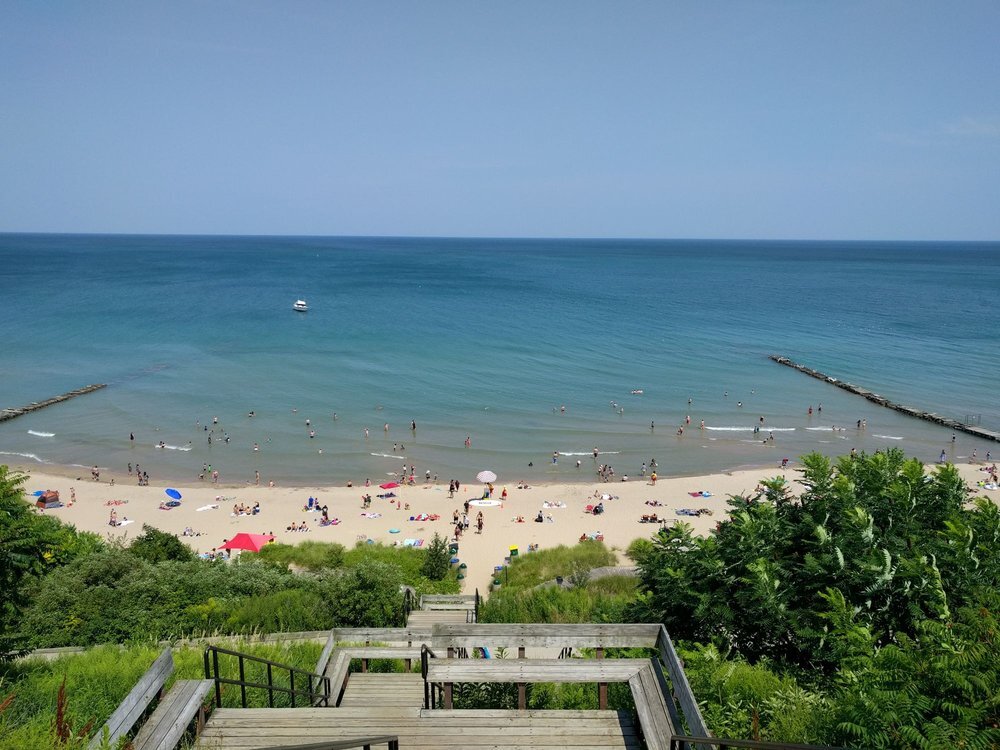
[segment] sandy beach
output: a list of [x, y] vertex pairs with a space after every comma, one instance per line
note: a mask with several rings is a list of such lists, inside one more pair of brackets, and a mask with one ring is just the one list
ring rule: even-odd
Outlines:
[[[447, 484], [419, 484], [386, 490], [376, 487], [264, 487], [202, 483], [192, 486], [171, 485], [183, 495], [180, 506], [164, 510], [159, 506], [168, 500], [164, 486], [136, 486], [134, 477], [101, 475], [101, 481], [93, 481], [86, 469], [58, 469], [42, 472], [31, 466], [10, 466], [29, 475], [25, 491], [58, 490], [64, 507], [44, 511], [80, 529], [127, 542], [147, 524], [177, 535], [199, 553], [210, 552], [238, 532], [273, 533], [278, 542], [293, 544], [308, 540], [335, 542], [348, 546], [368, 539], [391, 545], [421, 538], [426, 545], [436, 533], [452, 539], [454, 510], [462, 513], [465, 500], [480, 501], [483, 486], [473, 481], [450, 499]], [[629, 564], [623, 553], [632, 540], [653, 535], [660, 523], [640, 523], [641, 516], [655, 514], [660, 521], [689, 523], [698, 533], [705, 533], [726, 515], [728, 495], [751, 493], [761, 479], [781, 475], [793, 482], [793, 491], [800, 489], [797, 472], [791, 464], [787, 469], [760, 469], [695, 476], [659, 478], [654, 487], [648, 478], [613, 482], [541, 484], [518, 490], [516, 482], [495, 482], [494, 504], [470, 505], [470, 528], [461, 536], [459, 558], [469, 566], [463, 591], [486, 593], [495, 567], [502, 564], [513, 545], [524, 555], [531, 544], [544, 548], [577, 543], [581, 536], [602, 536], [605, 543], [618, 552], [621, 564]], [[321, 514], [303, 510], [310, 496], [327, 506], [330, 519], [340, 519], [337, 525], [320, 526]], [[986, 478], [977, 465], [958, 465], [970, 487]], [[261, 511], [255, 515], [234, 515], [234, 505], [250, 507], [259, 502]], [[603, 501], [604, 514], [586, 513], [586, 507]], [[484, 513], [483, 534], [475, 533], [477, 512]], [[306, 522], [308, 532], [288, 532], [286, 527]], [[710, 514], [684, 515], [682, 509], [709, 509]], [[108, 524], [112, 509], [124, 525], [113, 527]], [[371, 508], [362, 508], [362, 495], [372, 494]], [[985, 491], [984, 495], [1000, 501], [1000, 491]], [[548, 522], [534, 522], [540, 510]], [[499, 503], [504, 487], [508, 490], [506, 502]], [[189, 527], [198, 536], [182, 536]], [[378, 498], [389, 491], [396, 497]], [[417, 518], [438, 515], [438, 520]]]

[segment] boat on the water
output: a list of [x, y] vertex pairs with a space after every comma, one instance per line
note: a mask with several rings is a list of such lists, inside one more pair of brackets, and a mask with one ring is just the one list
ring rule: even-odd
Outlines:
[[309, 308], [306, 301], [300, 299], [296, 301], [293, 305], [293, 310], [301, 312], [305, 312], [309, 310]]

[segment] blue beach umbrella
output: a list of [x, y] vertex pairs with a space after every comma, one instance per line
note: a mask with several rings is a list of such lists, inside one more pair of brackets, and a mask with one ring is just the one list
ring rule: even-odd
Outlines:
[[37, 497], [41, 496], [45, 492], [42, 490], [37, 490], [32, 493], [33, 496]]
[[181, 500], [181, 493], [177, 490], [172, 488], [168, 488], [164, 491], [166, 495], [176, 500]]

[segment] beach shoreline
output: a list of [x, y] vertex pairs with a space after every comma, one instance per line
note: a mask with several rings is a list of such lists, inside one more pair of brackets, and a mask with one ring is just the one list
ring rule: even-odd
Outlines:
[[[171, 484], [156, 482], [143, 487], [103, 473], [99, 482], [70, 466], [59, 471], [12, 464], [10, 469], [27, 475], [24, 491], [57, 490], [65, 507], [42, 511], [76, 527], [127, 544], [147, 525], [177, 536], [199, 554], [211, 553], [238, 532], [273, 533], [277, 542], [294, 544], [305, 541], [337, 542], [349, 548], [360, 541], [403, 545], [421, 539], [425, 547], [436, 533], [449, 540], [454, 536], [453, 513], [463, 514], [463, 503], [481, 500], [484, 486], [476, 481], [465, 483], [452, 499], [446, 484], [420, 483], [383, 490], [377, 487], [305, 485], [273, 487], [223, 483]], [[664, 523], [687, 522], [696, 534], [705, 534], [728, 515], [728, 496], [751, 494], [762, 480], [784, 475], [796, 495], [802, 488], [795, 465], [784, 470], [774, 467], [687, 476], [660, 476], [655, 485], [649, 480], [531, 483], [529, 489], [517, 489], [517, 483], [496, 482], [492, 504], [469, 507], [470, 526], [459, 541], [459, 559], [469, 565], [462, 591], [486, 593], [498, 566], [502, 566], [514, 546], [522, 555], [535, 545], [543, 549], [599, 536], [618, 556], [620, 565], [631, 565], [624, 553], [635, 538], [650, 538]], [[984, 476], [977, 465], [963, 464], [958, 469], [972, 488]], [[305, 509], [311, 496], [338, 524], [320, 527], [321, 513]], [[177, 489], [183, 498], [179, 506], [165, 510], [166, 488]], [[234, 512], [241, 505], [251, 509], [257, 502], [261, 511], [253, 516]], [[603, 502], [604, 512], [597, 516], [585, 509]], [[477, 513], [483, 512], [484, 532], [476, 533]], [[288, 531], [289, 526], [304, 523], [309, 531]], [[108, 525], [112, 510], [123, 526]], [[372, 495], [371, 507], [364, 509], [362, 496]], [[656, 522], [642, 522], [642, 517], [656, 515]], [[1000, 492], [990, 492], [987, 496], [998, 502]], [[198, 535], [184, 536], [186, 528]], [[543, 522], [534, 522], [541, 512]]]

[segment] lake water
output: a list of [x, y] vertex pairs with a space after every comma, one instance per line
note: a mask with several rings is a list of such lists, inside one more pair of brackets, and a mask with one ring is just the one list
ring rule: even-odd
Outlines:
[[[889, 411], [766, 359], [774, 352], [919, 408], [1000, 429], [996, 291], [1000, 286], [1000, 244], [235, 237], [78, 236], [0, 234], [1, 331], [0, 406], [17, 407], [98, 381], [110, 384], [104, 390], [0, 424], [0, 461], [123, 468], [137, 462], [156, 480], [191, 480], [209, 463], [228, 481], [261, 480], [305, 484], [383, 479], [404, 466], [469, 481], [481, 469], [493, 469], [505, 482], [591, 479], [595, 445], [620, 476], [655, 456], [662, 475], [776, 464], [813, 449], [833, 454], [895, 446], [930, 462], [945, 448], [954, 460], [993, 447], [950, 431]], [[297, 298], [309, 301], [308, 314], [291, 310]], [[765, 416], [763, 435], [751, 430]], [[675, 433], [690, 415], [683, 437]], [[772, 430], [774, 445], [760, 442]]]

